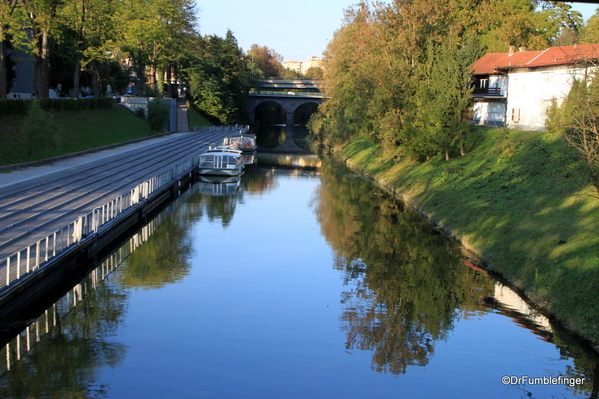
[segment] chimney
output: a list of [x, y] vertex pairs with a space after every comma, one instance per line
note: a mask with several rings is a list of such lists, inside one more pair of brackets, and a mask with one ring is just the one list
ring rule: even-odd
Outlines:
[[508, 55], [510, 56], [514, 54], [515, 52], [515, 46], [509, 46], [509, 50]]
[[519, 52], [525, 52], [527, 51], [526, 47], [519, 47]]

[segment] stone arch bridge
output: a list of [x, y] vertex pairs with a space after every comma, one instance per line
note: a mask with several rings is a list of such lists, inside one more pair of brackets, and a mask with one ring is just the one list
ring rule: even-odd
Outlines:
[[302, 104], [311, 103], [322, 104], [325, 100], [321, 94], [308, 94], [298, 93], [297, 95], [293, 94], [258, 94], [250, 93], [248, 100], [248, 113], [250, 124], [255, 124], [255, 113], [256, 109], [261, 103], [268, 102], [274, 102], [280, 105], [284, 110], [286, 114], [286, 126], [294, 126], [294, 113]]
[[248, 106], [249, 120], [251, 124], [255, 124], [255, 113], [256, 109], [261, 103], [268, 102], [274, 102], [280, 105], [284, 110], [286, 114], [286, 126], [293, 126], [294, 122], [294, 112], [302, 105], [308, 103], [322, 104], [325, 100], [319, 88], [320, 81], [306, 80], [284, 80], [273, 78], [261, 81], [257, 91], [251, 91], [248, 96]]

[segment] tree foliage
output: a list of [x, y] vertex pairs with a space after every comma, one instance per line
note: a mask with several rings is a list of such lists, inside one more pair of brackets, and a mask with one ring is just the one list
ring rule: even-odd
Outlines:
[[599, 83], [593, 78], [590, 82], [575, 80], [568, 96], [559, 106], [555, 100], [548, 114], [547, 127], [549, 131], [559, 134], [572, 151], [569, 158], [575, 161], [573, 168], [582, 176], [586, 183], [592, 185], [597, 193], [593, 196], [599, 197]]
[[256, 44], [253, 44], [247, 53], [247, 57], [256, 67], [261, 73], [262, 77], [281, 77], [283, 71], [282, 60], [283, 62], [283, 57], [271, 49], [265, 46], [260, 46]]
[[581, 29], [580, 36], [580, 44], [592, 44], [599, 43], [599, 7], [593, 16], [588, 20], [586, 25]]
[[147, 118], [150, 125], [150, 129], [154, 132], [162, 132], [169, 120], [169, 109], [163, 102], [160, 98], [156, 98], [148, 103], [148, 116]]
[[226, 124], [241, 123], [246, 120], [246, 95], [251, 85], [251, 70], [247, 60], [238, 45], [233, 33], [229, 30], [224, 38], [214, 35], [209, 35], [197, 41], [197, 49], [190, 59], [190, 63], [182, 72], [186, 78], [195, 107], [219, 123]]
[[[123, 94], [128, 86], [134, 86], [133, 94], [174, 97], [176, 86], [172, 83], [181, 81], [190, 86], [193, 105], [218, 123], [244, 122], [245, 118], [245, 98], [252, 72], [270, 65], [274, 71], [280, 71], [280, 56], [266, 47], [254, 46], [254, 50], [265, 54], [266, 62], [257, 66], [249, 62], [230, 30], [224, 39], [214, 35], [202, 36], [197, 32], [195, 3], [191, 0], [28, 0], [24, 1], [2, 0], [0, 4], [0, 98], [6, 98], [10, 81], [8, 48], [18, 48], [35, 60], [35, 90], [38, 98], [48, 98], [50, 88], [70, 97], [80, 97], [83, 91], [96, 97], [117, 93]], [[262, 73], [257, 71], [255, 79]]]
[[571, 11], [571, 6], [551, 1], [540, 2], [529, 0], [445, 0], [437, 2], [422, 0], [397, 0], [390, 3], [361, 3], [346, 11], [344, 23], [328, 46], [324, 60], [325, 95], [330, 99], [319, 108], [319, 113], [309, 122], [313, 138], [325, 146], [329, 146], [357, 135], [366, 135], [390, 154], [422, 160], [440, 153], [447, 159], [456, 154], [465, 154], [473, 140], [467, 122], [471, 101], [471, 84], [470, 65], [486, 51], [506, 51], [510, 45], [536, 49], [549, 47], [557, 36], [566, 29], [577, 30], [581, 23], [580, 13]]

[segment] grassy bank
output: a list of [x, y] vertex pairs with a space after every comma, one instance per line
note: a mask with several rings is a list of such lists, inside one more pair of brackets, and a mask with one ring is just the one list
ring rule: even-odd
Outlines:
[[187, 102], [188, 116], [188, 125], [190, 130], [193, 131], [195, 127], [199, 128], [213, 125], [206, 118], [195, 109], [189, 101]]
[[37, 160], [122, 142], [152, 135], [148, 122], [137, 117], [122, 107], [114, 106], [109, 109], [95, 109], [76, 111], [48, 111], [46, 122], [43, 127], [47, 129], [43, 137], [36, 139], [31, 150], [27, 151], [26, 137], [24, 131], [26, 116], [20, 115], [11, 115], [3, 116], [0, 125], [0, 165], [7, 165]]
[[[27, 116], [22, 115], [3, 115], [0, 122], [0, 166], [9, 165], [39, 160], [146, 137], [157, 134], [151, 131], [148, 121], [138, 117], [121, 106], [114, 106], [109, 109], [92, 109], [76, 111], [48, 111], [46, 120], [38, 124], [46, 130], [41, 132], [41, 136], [32, 140], [25, 135], [24, 131]], [[195, 110], [191, 109], [188, 114], [190, 126], [210, 126], [209, 122]], [[33, 145], [26, 144], [29, 140]]]
[[499, 273], [521, 290], [533, 301], [568, 327], [599, 344], [599, 200], [581, 194], [590, 191], [590, 187], [585, 187], [578, 175], [566, 169], [562, 164], [568, 162], [564, 155], [565, 148], [558, 138], [541, 132], [512, 131], [480, 128], [478, 132], [479, 142], [476, 148], [466, 156], [447, 161], [440, 157], [421, 163], [402, 158], [400, 154], [383, 154], [377, 146], [364, 138], [357, 138], [335, 150], [351, 165], [372, 176], [402, 196], [407, 201], [457, 238], [484, 261], [488, 269]]

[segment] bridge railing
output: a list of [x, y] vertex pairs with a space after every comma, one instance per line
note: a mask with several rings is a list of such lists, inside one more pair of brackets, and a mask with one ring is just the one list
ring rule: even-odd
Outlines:
[[293, 92], [277, 91], [273, 91], [255, 90], [249, 92], [250, 97], [251, 96], [287, 96], [306, 97], [323, 98], [323, 93], [307, 92]]

